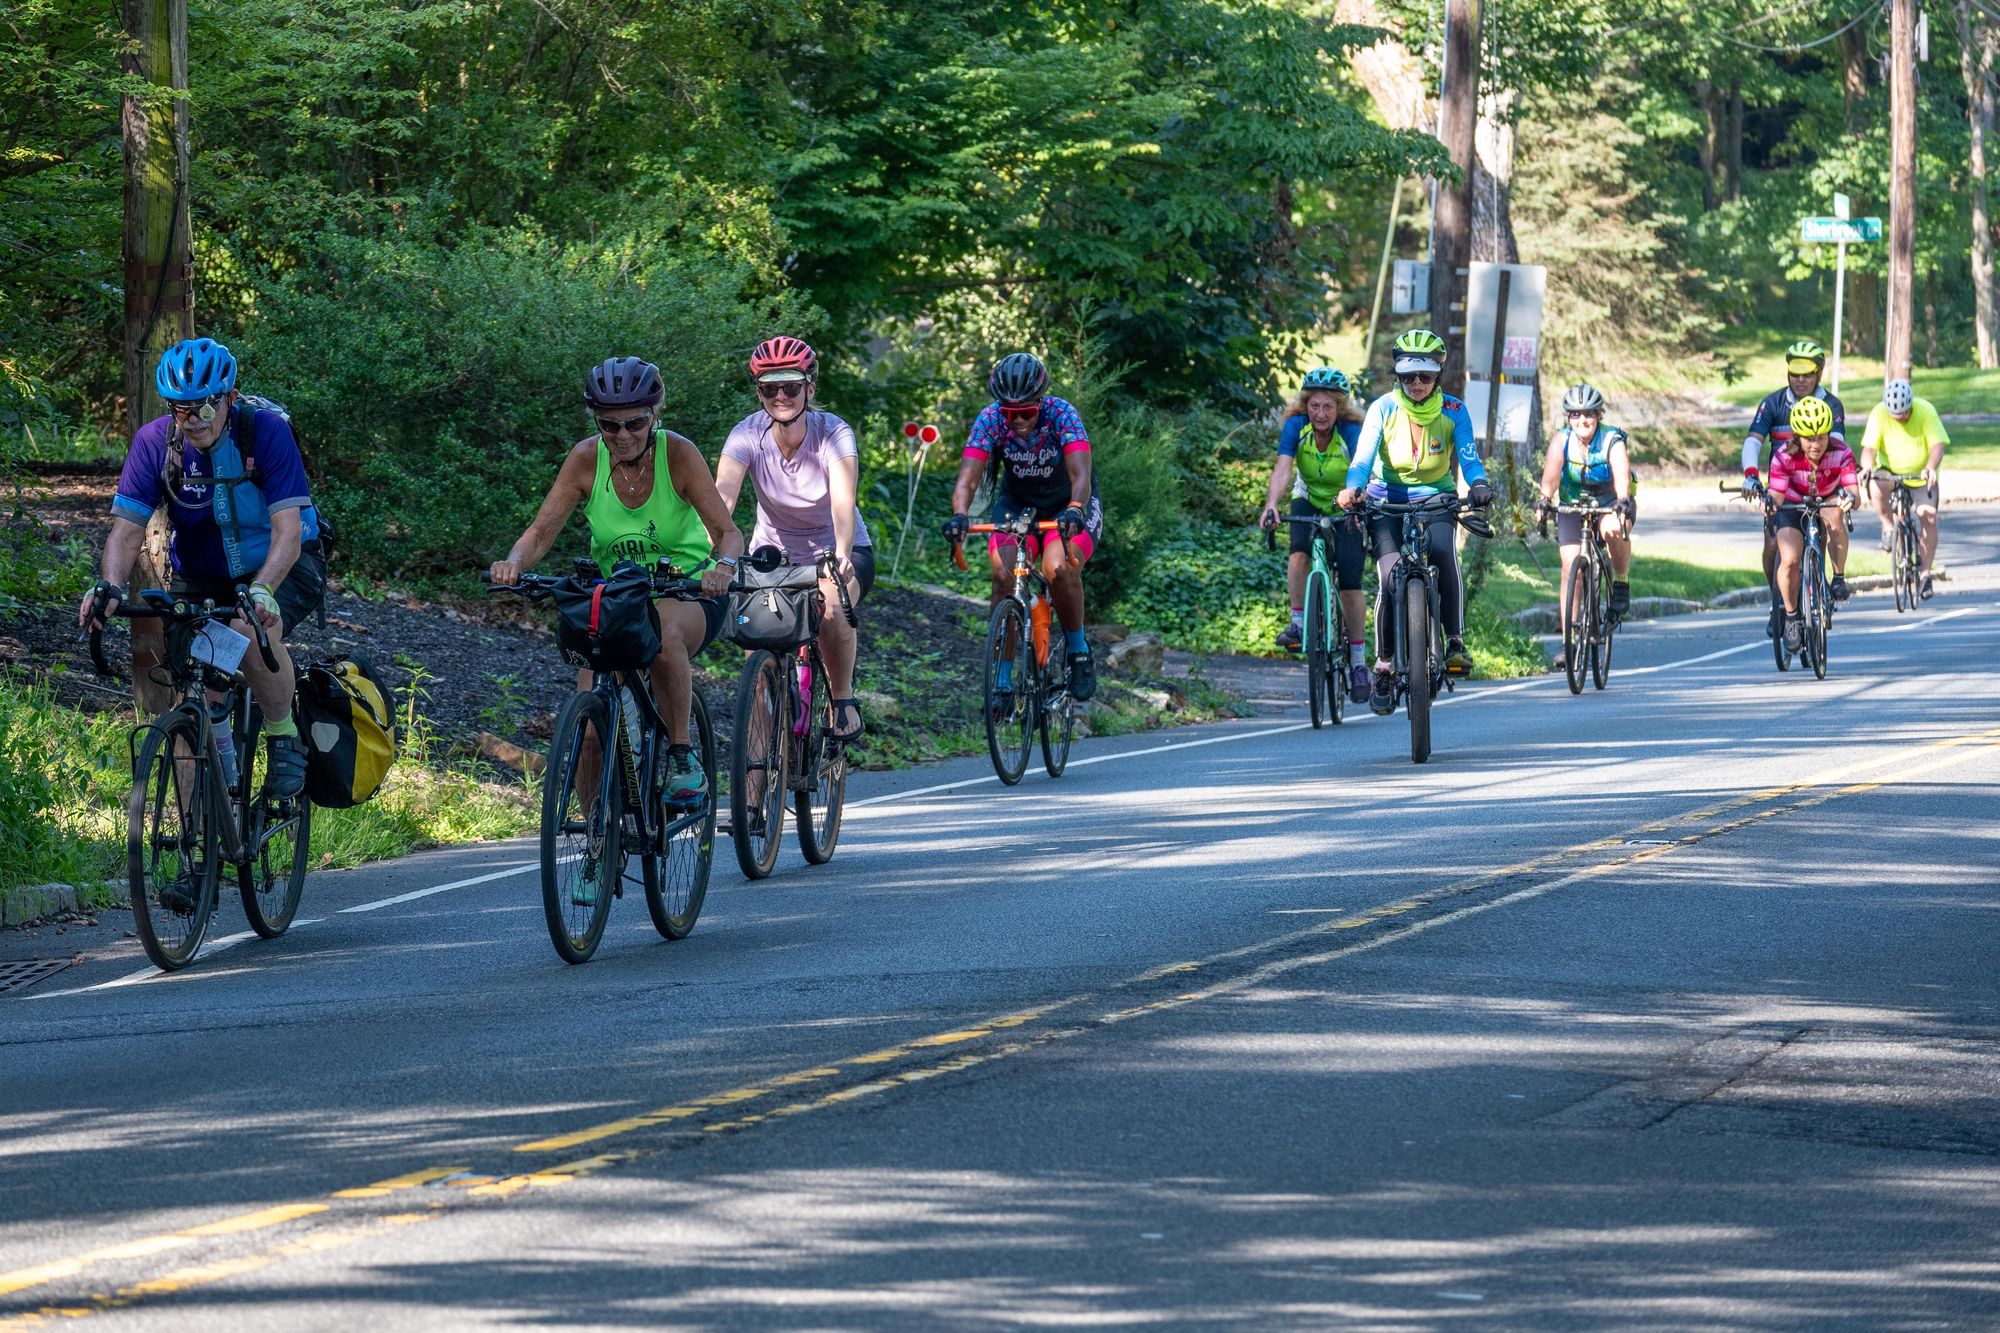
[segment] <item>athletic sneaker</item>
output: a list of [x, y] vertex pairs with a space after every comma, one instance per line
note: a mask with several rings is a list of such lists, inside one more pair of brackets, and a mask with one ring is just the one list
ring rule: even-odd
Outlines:
[[1274, 641], [1276, 647], [1289, 651], [1298, 651], [1302, 644], [1302, 626], [1298, 623], [1294, 622], [1289, 624], [1278, 633]]
[[1882, 552], [1886, 554], [1893, 550], [1893, 538], [1891, 529], [1885, 526], [1881, 531], [1878, 544]]
[[1370, 695], [1370, 669], [1363, 663], [1355, 663], [1351, 666], [1349, 691], [1351, 702], [1360, 703], [1367, 701]]
[[1767, 622], [1767, 638], [1775, 639], [1783, 632], [1784, 614], [1781, 603], [1774, 603]]
[[1919, 594], [1920, 600], [1930, 600], [1933, 595], [1933, 583], [1931, 574], [1927, 573], [1922, 576]]
[[1629, 582], [1614, 581], [1612, 585], [1610, 612], [1614, 618], [1621, 617], [1629, 611], [1631, 596]]
[[1389, 670], [1377, 669], [1373, 674], [1372, 687], [1369, 702], [1371, 711], [1377, 715], [1386, 716], [1394, 714], [1396, 701], [1396, 683], [1394, 673]]
[[1070, 678], [1070, 693], [1077, 702], [1088, 702], [1095, 694], [1096, 682], [1093, 658], [1089, 652], [1068, 653], [1067, 660]]
[[1836, 603], [1846, 602], [1851, 595], [1851, 590], [1843, 575], [1836, 574], [1831, 581], [1830, 590], [1832, 596]]
[[1473, 662], [1463, 643], [1459, 638], [1454, 637], [1447, 640], [1445, 660], [1446, 674], [1453, 677], [1463, 677], [1469, 675], [1473, 669]]
[[297, 735], [282, 737], [267, 737], [267, 752], [269, 761], [265, 786], [271, 796], [281, 799], [289, 799], [299, 795], [305, 782], [307, 758], [303, 744]]
[[668, 751], [664, 798], [671, 805], [698, 805], [707, 794], [707, 778], [704, 768], [698, 763], [690, 745], [671, 745]]
[[1804, 646], [1805, 628], [1803, 616], [1795, 614], [1786, 617], [1783, 630], [1785, 650], [1789, 653], [1799, 653]]

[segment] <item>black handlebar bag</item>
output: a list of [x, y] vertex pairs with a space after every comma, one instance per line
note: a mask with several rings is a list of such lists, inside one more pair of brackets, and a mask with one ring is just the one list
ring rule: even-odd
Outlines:
[[651, 576], [636, 563], [623, 559], [615, 564], [609, 577], [600, 581], [569, 578], [552, 593], [557, 609], [557, 643], [565, 659], [598, 672], [644, 670], [659, 653], [662, 645], [660, 620], [653, 602]]
[[745, 587], [732, 595], [727, 637], [743, 648], [789, 652], [817, 638], [824, 612], [824, 599], [818, 587], [819, 577], [817, 567], [785, 565], [767, 572], [744, 566], [739, 580]]

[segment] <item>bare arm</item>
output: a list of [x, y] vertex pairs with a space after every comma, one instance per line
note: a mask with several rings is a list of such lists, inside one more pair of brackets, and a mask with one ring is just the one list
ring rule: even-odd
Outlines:
[[578, 505], [586, 500], [594, 480], [596, 443], [594, 439], [575, 446], [565, 458], [556, 480], [531, 523], [514, 544], [505, 560], [495, 563], [490, 573], [495, 583], [514, 584], [521, 572], [531, 569], [545, 557]]
[[1562, 469], [1564, 452], [1562, 439], [1559, 435], [1551, 439], [1545, 453], [1544, 467], [1540, 483], [1540, 492], [1544, 500], [1553, 502], [1558, 492], [1560, 475]]
[[988, 460], [975, 457], [964, 457], [961, 462], [952, 497], [952, 507], [954, 514], [967, 513], [980, 478], [988, 466]]
[[[676, 493], [696, 511], [708, 533], [713, 550], [718, 557], [739, 559], [746, 549], [743, 535], [734, 525], [729, 508], [724, 505], [704, 458], [691, 441], [670, 431], [665, 433], [670, 481]], [[727, 592], [734, 576], [726, 567], [712, 566], [702, 574], [703, 591], [712, 595]]]
[[274, 590], [285, 580], [301, 553], [302, 541], [302, 513], [299, 507], [288, 507], [270, 513], [269, 517], [272, 535], [267, 557], [254, 579], [268, 590]]
[[733, 515], [741, 495], [742, 485], [748, 471], [743, 463], [725, 453], [718, 460], [715, 476], [715, 486], [726, 511]]
[[1091, 456], [1087, 451], [1080, 450], [1066, 455], [1065, 460], [1066, 469], [1071, 483], [1071, 505], [1079, 509], [1088, 508], [1092, 481]]
[[1609, 452], [1609, 462], [1612, 473], [1615, 497], [1619, 500], [1628, 500], [1631, 496], [1631, 472], [1627, 444], [1623, 439], [1613, 444]]
[[[100, 568], [103, 581], [116, 586], [123, 586], [145, 541], [146, 528], [121, 515], [114, 515], [106, 543]], [[86, 594], [79, 608], [78, 627], [88, 627], [95, 590]], [[104, 610], [107, 615], [119, 605], [119, 599], [107, 598]]]
[[840, 457], [833, 459], [828, 471], [829, 498], [832, 524], [835, 536], [835, 553], [845, 565], [851, 556], [854, 544], [858, 488], [859, 462], [858, 457]]
[[1280, 454], [1276, 458], [1264, 508], [1275, 514], [1280, 498], [1289, 490], [1294, 468], [1294, 460], [1290, 455]]

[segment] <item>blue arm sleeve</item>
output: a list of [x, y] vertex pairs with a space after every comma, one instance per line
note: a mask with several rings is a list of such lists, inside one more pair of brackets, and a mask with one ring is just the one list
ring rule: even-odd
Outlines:
[[1371, 479], [1380, 447], [1383, 424], [1389, 409], [1389, 401], [1385, 396], [1371, 405], [1360, 428], [1345, 481], [1346, 487], [1358, 489], [1366, 486]]
[[1457, 463], [1460, 473], [1467, 484], [1487, 481], [1483, 463], [1478, 455], [1476, 442], [1469, 413], [1461, 403], [1445, 409], [1453, 421]]

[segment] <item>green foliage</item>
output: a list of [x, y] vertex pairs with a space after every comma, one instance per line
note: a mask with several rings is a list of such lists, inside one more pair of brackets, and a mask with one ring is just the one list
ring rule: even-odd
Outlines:
[[0, 679], [0, 772], [0, 827], [8, 831], [0, 841], [0, 886], [56, 882], [91, 884], [114, 876], [122, 866], [125, 828], [124, 805], [131, 783], [125, 740], [126, 721], [116, 714], [82, 714], [57, 704], [50, 687]]
[[786, 298], [759, 309], [745, 298], [753, 278], [746, 264], [725, 254], [649, 246], [636, 236], [595, 244], [563, 243], [521, 228], [466, 234], [452, 244], [409, 236], [373, 241], [326, 234], [313, 269], [296, 271], [263, 300], [263, 315], [243, 340], [246, 383], [288, 402], [312, 456], [317, 496], [339, 525], [343, 548], [362, 573], [436, 574], [482, 566], [505, 548], [531, 517], [569, 446], [593, 429], [579, 403], [582, 372], [609, 354], [641, 354], [662, 363], [667, 391], [663, 421], [711, 450], [748, 408], [740, 361], [773, 314], [789, 327], [809, 324], [799, 303]]
[[1112, 619], [1158, 631], [1173, 646], [1199, 651], [1264, 654], [1288, 616], [1282, 605], [1283, 552], [1266, 552], [1262, 535], [1241, 527], [1203, 524], [1187, 526], [1156, 543], [1139, 576], [1112, 611]]

